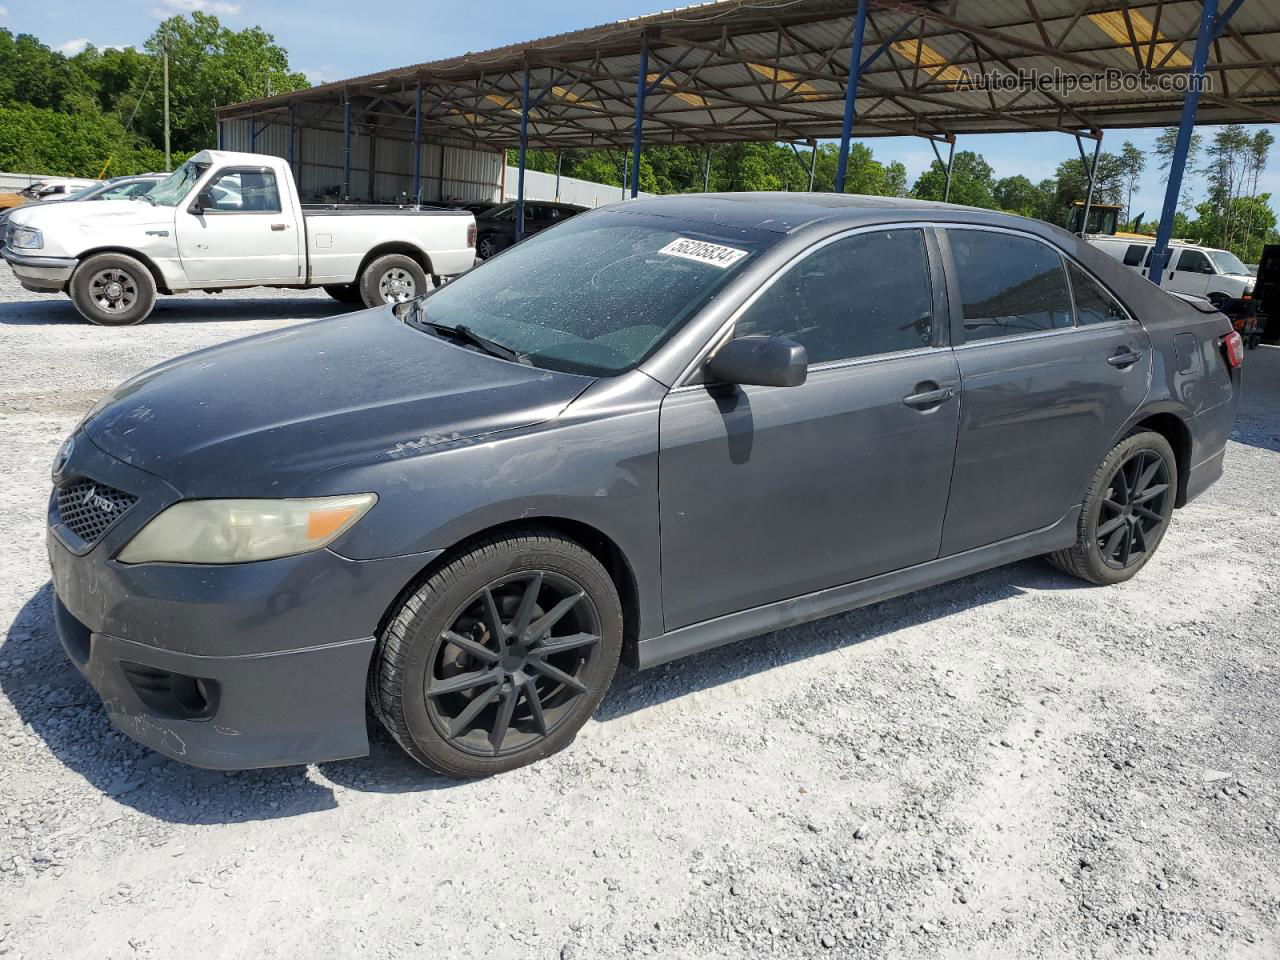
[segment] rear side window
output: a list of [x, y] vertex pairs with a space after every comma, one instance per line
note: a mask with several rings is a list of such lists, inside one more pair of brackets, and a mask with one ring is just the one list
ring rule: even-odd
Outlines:
[[1143, 261], [1144, 257], [1150, 248], [1144, 244], [1130, 244], [1123, 258], [1123, 263], [1128, 266], [1139, 266]]
[[1068, 269], [1076, 310], [1076, 323], [1081, 326], [1127, 320], [1128, 316], [1116, 300], [1091, 277], [1073, 263], [1068, 263]]
[[735, 324], [735, 337], [770, 335], [787, 337], [805, 346], [810, 364], [850, 359], [930, 346], [932, 335], [932, 296], [924, 234], [918, 228], [856, 234], [831, 242], [789, 268], [748, 308]]
[[966, 340], [972, 341], [1073, 327], [1071, 301], [1061, 258], [1051, 247], [1031, 239], [1003, 233], [952, 229], [948, 234], [960, 287]]

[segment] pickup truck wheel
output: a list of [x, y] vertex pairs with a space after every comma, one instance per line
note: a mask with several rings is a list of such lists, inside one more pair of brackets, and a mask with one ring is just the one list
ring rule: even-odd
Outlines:
[[341, 285], [330, 285], [322, 287], [327, 295], [336, 301], [347, 304], [362, 304], [362, 295], [357, 284], [343, 284]]
[[365, 268], [358, 281], [361, 298], [366, 306], [373, 307], [407, 301], [426, 293], [430, 289], [425, 272], [419, 264], [408, 256], [397, 254], [388, 254], [376, 259]]
[[122, 254], [104, 253], [87, 258], [76, 268], [69, 285], [69, 293], [79, 313], [92, 324], [113, 326], [137, 324], [144, 320], [153, 309], [156, 297], [156, 286], [150, 271], [137, 259]]
[[1050, 562], [1061, 571], [1098, 585], [1114, 585], [1132, 578], [1151, 558], [1167, 530], [1174, 507], [1178, 471], [1173, 450], [1163, 436], [1148, 430], [1141, 430], [1120, 441], [1101, 462], [1086, 493], [1077, 531], [1077, 542], [1073, 547], [1047, 555]]
[[514, 769], [553, 754], [569, 744], [600, 703], [615, 673], [624, 636], [621, 603], [611, 578], [596, 558], [579, 544], [549, 530], [529, 528], [478, 541], [425, 581], [402, 605], [381, 634], [370, 672], [371, 705], [384, 726], [414, 759], [448, 776], [458, 778], [486, 776]]

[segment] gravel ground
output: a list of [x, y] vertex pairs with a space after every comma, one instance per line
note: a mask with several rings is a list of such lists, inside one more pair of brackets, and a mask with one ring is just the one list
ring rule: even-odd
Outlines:
[[147, 326], [114, 331], [80, 324], [66, 299], [24, 294], [5, 268], [0, 279], [0, 348], [7, 359], [0, 397], [0, 515], [11, 532], [0, 588], [0, 958], [271, 957], [371, 957], [611, 958], [647, 954], [669, 957], [1280, 957], [1280, 713], [1277, 709], [1280, 513], [1280, 349], [1248, 354], [1246, 405], [1223, 481], [1177, 517], [1156, 558], [1136, 580], [1117, 588], [1087, 588], [1037, 561], [1017, 564], [842, 616], [734, 645], [645, 674], [622, 673], [597, 715], [565, 754], [491, 781], [451, 784], [417, 769], [378, 731], [368, 759], [231, 775], [193, 770], [159, 757], [112, 732], [96, 699], [66, 663], [53, 631], [43, 533], [49, 464], [59, 442], [102, 391], [148, 365], [198, 347], [338, 311], [323, 294], [259, 293], [167, 299]]

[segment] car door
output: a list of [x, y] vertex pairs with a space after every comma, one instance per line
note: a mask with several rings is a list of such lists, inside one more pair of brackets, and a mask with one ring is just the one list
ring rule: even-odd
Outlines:
[[852, 232], [815, 246], [777, 274], [742, 310], [723, 336], [782, 335], [804, 344], [810, 360], [807, 382], [795, 387], [728, 386], [699, 382], [700, 372], [671, 391], [661, 409], [659, 476], [664, 621], [669, 629], [934, 559], [938, 552], [956, 439], [958, 370], [947, 340], [942, 275], [929, 229], [910, 226]]
[[1209, 281], [1215, 272], [1214, 268], [1206, 254], [1199, 249], [1184, 248], [1179, 251], [1175, 261], [1171, 261], [1172, 268], [1168, 275], [1167, 289], [1197, 296], [1206, 296]]
[[1143, 402], [1151, 379], [1151, 349], [1146, 332], [1093, 276], [1042, 239], [1011, 231], [982, 228], [950, 228], [943, 232], [953, 304], [953, 337], [962, 385], [959, 438], [941, 551], [946, 556], [1047, 527], [1069, 512], [1119, 431]]
[[200, 190], [200, 202], [178, 209], [175, 224], [179, 252], [187, 277], [195, 284], [298, 282], [301, 261], [300, 234], [292, 213], [283, 212], [280, 192], [274, 173], [267, 168], [234, 167], [220, 169]]

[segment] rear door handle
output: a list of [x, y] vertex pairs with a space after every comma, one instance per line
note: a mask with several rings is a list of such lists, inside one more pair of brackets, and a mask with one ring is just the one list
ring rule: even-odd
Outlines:
[[282, 231], [286, 230], [288, 225], [284, 223], [275, 223], [271, 224], [271, 231]]
[[1108, 358], [1107, 362], [1111, 365], [1120, 368], [1126, 368], [1136, 363], [1141, 359], [1140, 355], [1129, 349], [1125, 349]]
[[908, 406], [919, 409], [926, 409], [940, 404], [954, 397], [956, 390], [952, 387], [943, 387], [910, 395], [903, 399], [903, 403]]

